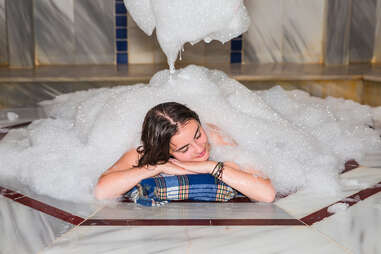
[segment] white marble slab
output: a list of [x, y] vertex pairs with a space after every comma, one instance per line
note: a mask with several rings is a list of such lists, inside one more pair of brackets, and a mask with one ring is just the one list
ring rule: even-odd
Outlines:
[[0, 0], [0, 46], [0, 65], [9, 63], [8, 62], [8, 40], [6, 26], [6, 19], [5, 4], [5, 0]]
[[270, 1], [266, 0], [245, 0], [245, 6], [247, 7], [251, 20], [251, 24], [247, 33], [244, 37], [244, 59], [245, 63], [271, 63], [282, 62], [282, 12], [283, 14], [282, 6], [284, 1], [280, 0], [274, 0]]
[[381, 1], [377, 1], [377, 11], [376, 9], [377, 14], [377, 18], [375, 32], [375, 41], [373, 53], [373, 61], [377, 63], [380, 63], [381, 61]]
[[133, 203], [118, 203], [113, 207], [109, 206], [104, 208], [95, 214], [91, 219], [294, 219], [278, 207], [272, 204], [260, 203], [210, 203], [202, 202], [200, 203], [169, 203], [161, 207], [147, 207], [139, 206]]
[[28, 207], [13, 201], [0, 195], [0, 230], [2, 233], [0, 239], [0, 253], [13, 253], [22, 254], [37, 253], [52, 243], [57, 238], [74, 227], [73, 225], [60, 220]]
[[116, 227], [104, 226], [100, 227], [82, 226], [58, 239], [53, 246], [44, 250], [43, 253], [109, 253], [117, 254], [118, 253], [254, 253], [259, 254], [264, 253], [303, 254], [307, 253], [312, 254], [333, 254], [348, 253], [340, 246], [308, 227], [302, 226], [273, 226], [261, 227], [239, 226], [230, 226], [198, 227], [194, 226], [188, 227], [179, 226], [149, 227]]
[[32, 67], [34, 64], [34, 49], [33, 26], [33, 1], [29, 0], [13, 0], [11, 1], [6, 1], [6, 19], [8, 35], [8, 49], [9, 65], [13, 67]]
[[64, 1], [60, 0], [40, 0], [35, 2], [34, 13], [35, 31], [36, 53], [36, 59], [39, 64], [63, 64], [74, 63], [74, 40], [75, 36], [74, 29], [74, 0], [68, 0]]
[[377, 0], [363, 0], [359, 1], [352, 1], [351, 27], [350, 36], [350, 63], [368, 62], [372, 60], [373, 55], [373, 51], [375, 44], [375, 34], [377, 19]]
[[336, 0], [334, 1], [327, 1], [326, 3], [327, 17], [325, 33], [326, 38], [324, 43], [325, 49], [324, 63], [328, 64], [349, 64], [349, 48], [351, 12], [352, 1], [344, 0]]
[[74, 3], [74, 16], [75, 38], [75, 64], [114, 64], [115, 60], [114, 56], [115, 52], [114, 9], [115, 1], [95, 0], [76, 0]]
[[323, 46], [322, 48], [324, 22], [325, 16], [324, 17], [325, 0], [306, 1], [304, 0], [290, 0], [286, 1], [282, 1], [283, 5], [283, 18], [282, 22], [283, 28], [282, 48], [283, 62], [306, 63], [317, 63], [321, 62], [323, 55]]
[[45, 112], [40, 107], [36, 107], [32, 108], [9, 108], [2, 110], [0, 110], [0, 128], [4, 128], [26, 123], [46, 117]]
[[361, 167], [348, 172], [340, 176], [343, 188], [341, 193], [333, 196], [329, 196], [315, 193], [311, 193], [304, 191], [299, 191], [275, 202], [276, 205], [283, 209], [291, 215], [299, 219], [343, 199], [356, 193], [381, 181], [381, 168], [369, 168]]
[[381, 192], [363, 201], [361, 201], [344, 211], [336, 213], [322, 221], [314, 224], [311, 226], [314, 228], [328, 236], [335, 241], [345, 246], [355, 254], [381, 253], [381, 243], [380, 239], [381, 235]]

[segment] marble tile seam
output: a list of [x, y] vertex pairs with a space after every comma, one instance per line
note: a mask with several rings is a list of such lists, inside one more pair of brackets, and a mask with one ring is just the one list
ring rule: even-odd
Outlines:
[[19, 193], [6, 188], [0, 186], [0, 195], [1, 195], [14, 201], [15, 202], [19, 203], [49, 215], [56, 218], [64, 221], [74, 225], [78, 225], [84, 221], [85, 219], [62, 210], [39, 201]]
[[105, 207], [103, 206], [101, 206], [101, 207], [97, 209], [85, 219], [80, 223], [79, 224], [74, 226], [73, 228], [66, 232], [61, 235], [53, 240], [53, 242], [52, 242], [42, 250], [38, 253], [42, 253], [46, 250], [52, 247], [56, 242], [65, 237], [65, 236], [70, 234], [77, 230], [81, 224], [87, 220], [87, 219], [92, 217], [93, 216], [102, 209]]
[[376, 183], [378, 184], [373, 185], [373, 186], [362, 190], [343, 199], [329, 205], [300, 219], [300, 221], [301, 221], [307, 225], [311, 226], [315, 223], [327, 218], [333, 215], [333, 213], [328, 212], [328, 208], [333, 205], [335, 204], [342, 203], [347, 204], [350, 206], [349, 207], [354, 205], [358, 203], [360, 201], [362, 201], [373, 195], [378, 194], [376, 193], [381, 192], [381, 182]]

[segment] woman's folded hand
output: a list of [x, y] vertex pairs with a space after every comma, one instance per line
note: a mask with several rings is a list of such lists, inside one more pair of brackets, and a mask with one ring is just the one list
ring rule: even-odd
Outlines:
[[164, 164], [159, 164], [155, 166], [155, 170], [157, 170], [158, 174], [177, 175], [195, 174], [195, 172], [188, 170], [182, 167], [171, 162], [168, 162]]
[[198, 174], [207, 174], [211, 173], [215, 166], [216, 166], [216, 162], [214, 161], [199, 161], [185, 162], [179, 161], [175, 159], [171, 159], [168, 161], [173, 164], [186, 170], [191, 171]]

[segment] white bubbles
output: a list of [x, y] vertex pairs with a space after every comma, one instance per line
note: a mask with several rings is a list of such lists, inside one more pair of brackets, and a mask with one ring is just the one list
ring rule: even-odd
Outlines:
[[192, 45], [202, 40], [209, 42], [212, 40], [218, 40], [224, 43], [238, 36], [248, 30], [250, 20], [246, 9], [242, 0], [183, 0], [179, 1], [167, 0], [124, 0], [126, 6], [136, 23], [147, 35], [151, 35], [156, 27], [156, 34], [160, 45], [167, 58], [172, 73], [174, 69], [174, 64], [185, 43], [190, 42]]
[[[234, 139], [239, 145], [235, 147], [213, 147], [211, 159], [236, 162], [245, 170], [261, 170], [272, 180], [278, 192], [285, 193], [304, 188], [320, 193], [334, 193], [338, 190], [337, 177], [346, 160], [359, 158], [366, 152], [381, 148], [379, 135], [367, 125], [377, 120], [375, 109], [352, 102], [331, 98], [325, 100], [313, 97], [301, 91], [286, 91], [279, 87], [254, 93], [222, 72], [192, 65], [177, 71], [172, 75], [166, 70], [156, 73], [148, 85], [140, 84], [129, 86], [97, 89], [61, 95], [52, 100], [41, 103], [47, 111], [49, 118], [33, 122], [29, 127], [19, 130], [11, 130], [0, 143], [0, 185], [12, 178], [24, 183], [36, 192], [63, 199], [78, 201], [91, 201], [93, 188], [99, 176], [109, 167], [126, 151], [139, 145], [142, 122], [147, 111], [152, 107], [162, 102], [175, 101], [185, 104], [197, 112], [203, 123], [209, 122], [219, 126], [225, 135]], [[347, 117], [348, 112], [359, 112], [362, 118]]]
[[345, 203], [336, 203], [336, 204], [329, 206], [327, 210], [328, 212], [333, 214], [343, 212], [347, 210], [349, 206], [349, 204]]
[[19, 118], [18, 114], [17, 114], [13, 112], [7, 112], [7, 119], [10, 121], [15, 121]]

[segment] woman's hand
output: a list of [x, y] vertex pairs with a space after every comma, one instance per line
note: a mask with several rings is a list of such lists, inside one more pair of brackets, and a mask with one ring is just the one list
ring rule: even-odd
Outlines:
[[170, 159], [169, 161], [174, 165], [175, 165], [184, 169], [192, 172], [196, 174], [208, 174], [212, 172], [217, 163], [214, 161], [199, 161], [185, 162], [179, 161], [175, 159]]
[[157, 172], [157, 174], [164, 173], [162, 174], [175, 175], [180, 175], [191, 174], [195, 174], [195, 172], [185, 169], [185, 168], [175, 164], [171, 162], [166, 162], [168, 163], [156, 165], [154, 170], [158, 171]]

